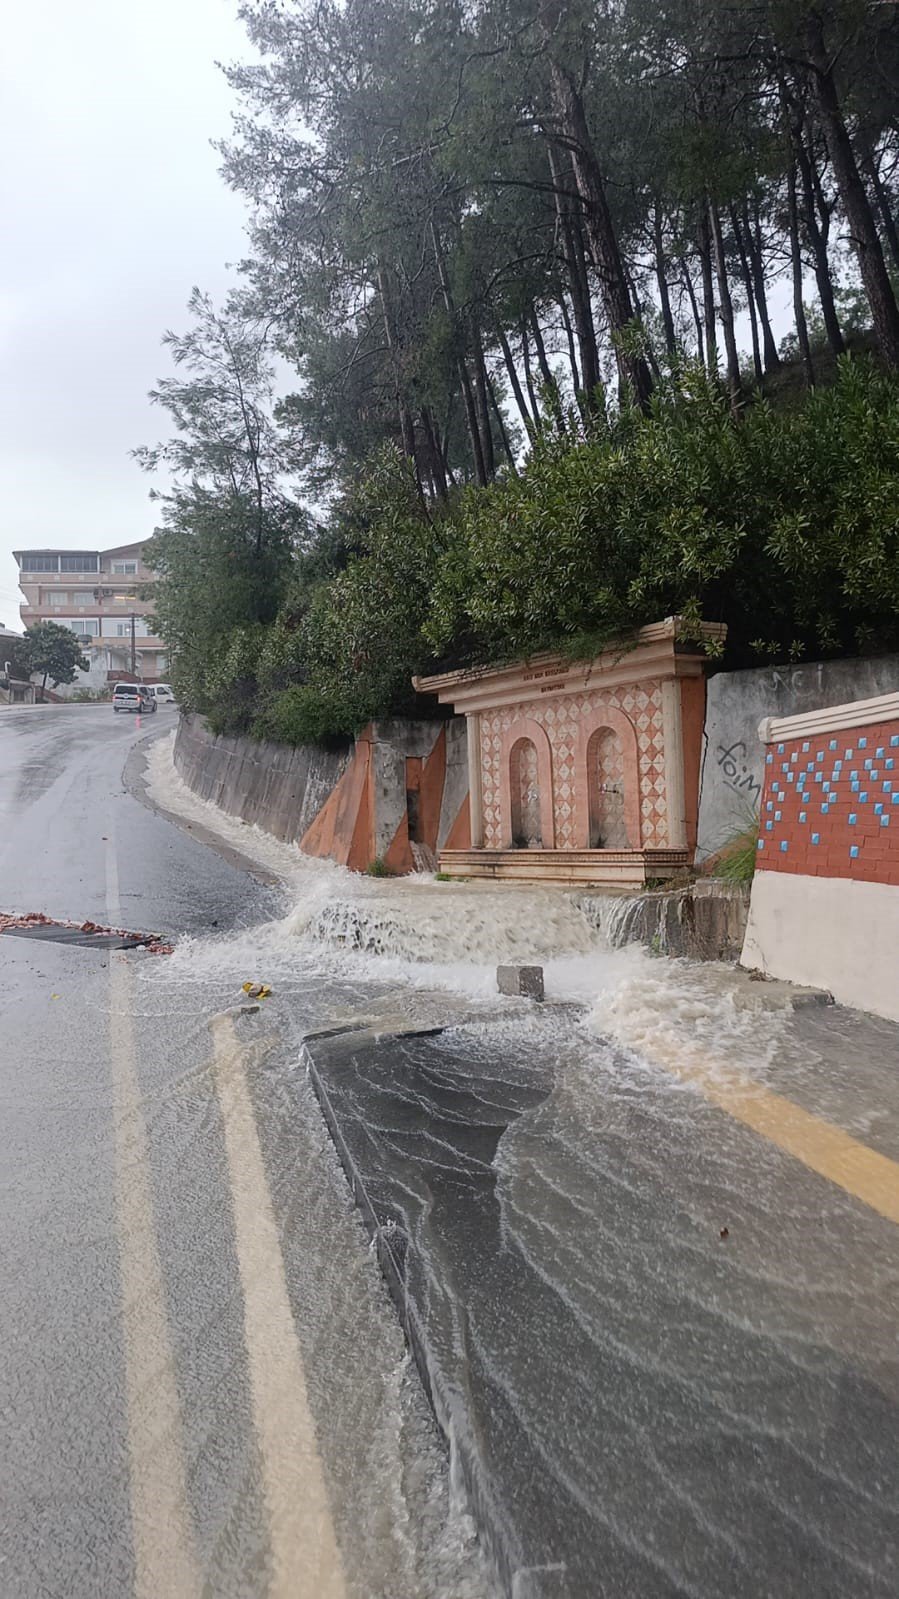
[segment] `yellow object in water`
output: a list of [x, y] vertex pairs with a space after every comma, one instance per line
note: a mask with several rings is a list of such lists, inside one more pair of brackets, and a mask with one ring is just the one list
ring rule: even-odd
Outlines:
[[269, 997], [271, 993], [270, 985], [254, 983], [247, 981], [242, 984], [243, 991], [252, 999], [264, 999]]

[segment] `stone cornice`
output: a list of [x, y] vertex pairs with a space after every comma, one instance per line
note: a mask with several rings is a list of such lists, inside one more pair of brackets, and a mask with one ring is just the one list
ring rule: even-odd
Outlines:
[[[569, 660], [558, 654], [546, 653], [499, 666], [475, 667], [428, 677], [413, 677], [413, 685], [418, 692], [436, 695], [441, 703], [453, 705], [463, 715], [539, 697], [551, 697], [587, 689], [611, 688], [650, 678], [660, 679], [702, 675], [705, 658], [701, 649], [685, 647], [678, 641], [684, 625], [680, 617], [671, 617], [638, 630], [633, 636], [588, 661]], [[716, 641], [724, 638], [727, 630], [723, 624], [701, 623], [702, 638]]]
[[764, 718], [759, 725], [759, 739], [766, 744], [789, 741], [799, 738], [809, 738], [892, 720], [899, 719], [899, 692], [866, 699], [783, 718]]

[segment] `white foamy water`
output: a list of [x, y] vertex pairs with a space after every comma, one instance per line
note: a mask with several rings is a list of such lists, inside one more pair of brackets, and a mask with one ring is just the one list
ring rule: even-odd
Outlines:
[[[609, 915], [588, 920], [574, 893], [535, 885], [438, 882], [426, 872], [399, 879], [371, 878], [310, 857], [194, 795], [174, 769], [172, 733], [149, 746], [147, 779], [151, 796], [160, 806], [217, 836], [282, 882], [286, 914], [266, 924], [217, 939], [182, 940], [168, 965], [173, 980], [217, 979], [226, 974], [269, 981], [308, 974], [349, 983], [410, 990], [441, 989], [497, 1009], [496, 964], [537, 962], [544, 967], [547, 999], [581, 1005], [591, 1037], [610, 1036], [639, 1057], [664, 1064], [688, 1064], [702, 1054], [763, 1074], [790, 1017], [789, 1004], [738, 977], [730, 966], [655, 958], [639, 945], [610, 949], [607, 935], [630, 902], [609, 897]], [[510, 1000], [503, 1006], [525, 1017], [526, 1006]]]

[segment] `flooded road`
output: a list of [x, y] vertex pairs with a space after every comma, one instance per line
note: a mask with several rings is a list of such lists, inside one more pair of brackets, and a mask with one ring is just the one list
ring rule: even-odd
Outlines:
[[[609, 944], [572, 896], [539, 889], [357, 878], [217, 815], [184, 790], [172, 768], [170, 725], [161, 713], [141, 730], [102, 707], [8, 712], [0, 721], [0, 907], [171, 934], [175, 954], [157, 958], [0, 937], [2, 1070], [0, 1471], [4, 1499], [0, 1591], [4, 1595], [336, 1595], [362, 1599], [553, 1599], [893, 1595], [899, 1558], [899, 1353], [895, 1311], [899, 1282], [899, 1029], [847, 1011], [794, 1009], [784, 989]], [[306, 1071], [305, 1037], [334, 1033], [308, 1045], [319, 1085], [332, 1092], [357, 1169], [375, 1196], [378, 1228], [407, 1239], [405, 1290], [427, 1333], [420, 1350], [453, 1451], [448, 1461]], [[497, 997], [494, 965], [546, 954], [547, 1007]], [[242, 1015], [244, 981], [271, 984], [272, 996]], [[492, 1535], [489, 1561], [475, 1538], [469, 1502]], [[409, 1026], [443, 1028], [438, 1037], [403, 1039]]]
[[[323, 1009], [322, 982], [312, 972], [280, 973], [273, 999], [253, 1017], [220, 1018], [244, 998], [239, 983], [260, 976], [250, 929], [284, 913], [284, 898], [139, 803], [123, 788], [122, 771], [131, 746], [148, 732], [102, 706], [10, 711], [0, 719], [0, 908], [167, 932], [184, 951], [180, 974], [163, 958], [0, 937], [1, 1263], [0, 1591], [6, 1599], [216, 1595], [487, 1599], [492, 1592], [465, 1509], [452, 1500], [447, 1459], [299, 1059], [299, 1035]], [[239, 968], [205, 953], [213, 941], [242, 940]], [[348, 986], [342, 998], [332, 988], [325, 1007], [354, 1005], [358, 995]]]

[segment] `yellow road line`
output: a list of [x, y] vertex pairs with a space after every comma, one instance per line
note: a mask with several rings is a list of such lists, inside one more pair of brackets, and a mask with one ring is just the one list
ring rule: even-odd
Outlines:
[[899, 1163], [875, 1151], [839, 1127], [812, 1114], [784, 1096], [768, 1090], [738, 1074], [698, 1061], [682, 1065], [654, 1057], [658, 1064], [731, 1116], [892, 1222], [899, 1224]]
[[263, 1473], [270, 1542], [269, 1599], [345, 1599], [345, 1582], [308, 1398], [301, 1352], [289, 1300], [282, 1254], [239, 1042], [231, 1018], [221, 1015], [211, 1021], [216, 1086], [222, 1113], [234, 1215], [235, 1243], [244, 1301], [244, 1321], [255, 1426]]
[[[154, 1220], [147, 1133], [137, 1073], [129, 970], [121, 956], [111, 955], [109, 964], [111, 1072], [112, 1076], [116, 1215], [119, 1245], [129, 1449], [130, 1501], [135, 1563], [134, 1599], [198, 1599], [201, 1587], [189, 1514], [180, 1407]], [[119, 922], [120, 912], [114, 838], [110, 837], [106, 857], [107, 905], [111, 924]]]

